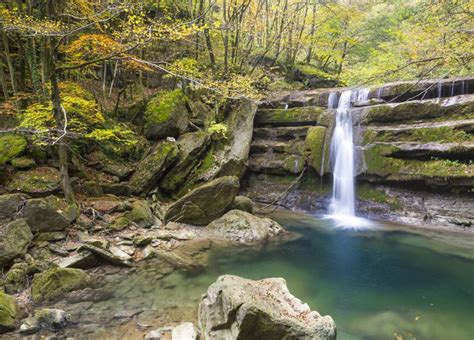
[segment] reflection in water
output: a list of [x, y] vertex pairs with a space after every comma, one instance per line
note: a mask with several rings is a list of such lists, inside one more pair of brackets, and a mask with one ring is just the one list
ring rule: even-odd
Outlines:
[[[97, 302], [88, 309], [89, 314], [100, 313], [113, 314], [118, 311], [138, 309], [152, 311], [161, 316], [175, 314], [170, 320], [195, 321], [198, 301], [209, 285], [221, 274], [234, 274], [253, 279], [269, 277], [283, 277], [287, 280], [290, 291], [322, 314], [329, 314], [335, 319], [338, 329], [338, 339], [392, 339], [396, 334], [406, 339], [474, 339], [474, 269], [472, 235], [459, 235], [425, 231], [421, 234], [405, 232], [403, 226], [388, 226], [377, 223], [377, 229], [365, 231], [333, 229], [329, 220], [322, 220], [302, 215], [280, 215], [274, 217], [287, 228], [300, 233], [304, 236], [283, 246], [273, 245], [258, 249], [246, 248], [215, 250], [211, 255], [209, 267], [202, 273], [191, 276], [184, 273], [174, 273], [160, 280], [158, 273], [153, 271], [153, 265], [124, 277], [118, 274], [109, 278], [105, 288], [113, 291], [113, 297], [105, 301]], [[187, 314], [182, 314], [182, 310], [188, 310]]]

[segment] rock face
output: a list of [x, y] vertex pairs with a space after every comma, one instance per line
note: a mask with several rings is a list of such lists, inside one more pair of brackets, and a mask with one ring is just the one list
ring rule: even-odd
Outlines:
[[35, 303], [56, 299], [60, 297], [65, 293], [86, 287], [90, 282], [90, 278], [88, 274], [79, 269], [65, 268], [52, 268], [42, 273], [35, 274], [32, 284], [32, 298]]
[[283, 228], [276, 222], [268, 218], [260, 218], [244, 211], [238, 210], [231, 210], [220, 218], [212, 222], [207, 226], [206, 230], [216, 238], [231, 241], [229, 242], [240, 244], [249, 244], [262, 242], [283, 233]]
[[13, 259], [24, 255], [33, 237], [30, 228], [24, 219], [19, 219], [4, 225], [0, 226], [0, 268], [2, 268], [8, 264]]
[[8, 331], [15, 327], [15, 322], [17, 314], [17, 306], [15, 298], [0, 291], [0, 333]]
[[221, 216], [228, 210], [239, 190], [239, 178], [230, 176], [224, 176], [211, 181], [196, 188], [181, 198], [169, 207], [165, 215], [165, 221], [174, 221], [197, 225], [205, 225], [209, 223], [213, 220]]
[[220, 339], [231, 340], [236, 339], [257, 340], [290, 339], [336, 339], [336, 326], [331, 316], [321, 316], [317, 311], [311, 311], [308, 305], [303, 303], [289, 292], [284, 279], [280, 278], [274, 278], [255, 281], [229, 275], [220, 276], [208, 289], [207, 293], [202, 296], [199, 308], [199, 325], [203, 339]]

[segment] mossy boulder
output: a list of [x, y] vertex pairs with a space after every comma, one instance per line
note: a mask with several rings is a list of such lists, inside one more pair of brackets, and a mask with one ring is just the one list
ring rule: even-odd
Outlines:
[[50, 167], [40, 167], [27, 171], [21, 171], [14, 174], [7, 186], [8, 191], [14, 191], [21, 192], [33, 195], [47, 195], [60, 190], [60, 175], [57, 169]]
[[267, 109], [258, 111], [255, 118], [255, 124], [258, 126], [266, 125], [279, 126], [287, 126], [312, 124], [316, 124], [320, 116], [324, 112], [324, 108], [318, 107], [296, 107], [298, 108], [284, 109]]
[[308, 129], [307, 135], [305, 141], [306, 160], [311, 167], [321, 176], [327, 171], [328, 164], [327, 160], [328, 156], [329, 143], [326, 143], [327, 128], [321, 126], [315, 126]]
[[4, 225], [0, 225], [0, 268], [4, 267], [10, 263], [10, 261], [25, 254], [29, 245], [33, 238], [30, 228], [24, 219], [19, 219]]
[[35, 274], [32, 283], [32, 297], [34, 302], [37, 303], [54, 300], [60, 298], [66, 293], [86, 287], [90, 284], [91, 280], [88, 274], [80, 269], [64, 268], [54, 267], [42, 273]]
[[21, 211], [20, 216], [25, 219], [33, 232], [40, 232], [61, 231], [68, 227], [73, 220], [75, 219], [77, 212], [76, 208], [72, 206], [68, 206], [65, 200], [52, 196], [51, 197], [34, 199], [29, 200]]
[[16, 157], [22, 154], [26, 149], [28, 144], [26, 138], [22, 136], [13, 134], [7, 134], [0, 137], [0, 165], [9, 162]]
[[138, 200], [132, 203], [132, 210], [131, 210], [125, 214], [125, 218], [135, 223], [139, 226], [145, 228], [149, 227], [153, 225], [155, 221], [155, 217], [152, 212], [151, 208], [146, 200]]
[[0, 333], [3, 333], [7, 331], [11, 330], [15, 328], [16, 318], [18, 313], [18, 309], [16, 301], [14, 297], [6, 294], [0, 290]]
[[137, 194], [150, 192], [157, 184], [160, 179], [168, 168], [171, 165], [177, 161], [179, 157], [179, 151], [176, 143], [166, 141], [155, 146], [154, 149], [137, 164], [137, 169], [131, 178], [129, 184], [133, 191]]
[[165, 221], [174, 221], [198, 225], [205, 225], [209, 223], [213, 220], [223, 215], [231, 206], [239, 190], [240, 185], [238, 177], [230, 176], [225, 176], [213, 180], [194, 189], [170, 206], [166, 212], [165, 217]]
[[156, 140], [168, 137], [176, 137], [187, 129], [188, 123], [189, 125], [188, 113], [186, 106], [186, 97], [181, 90], [177, 89], [172, 91], [165, 91], [158, 94], [149, 101], [145, 110], [145, 134], [148, 139]]
[[10, 194], [0, 195], [0, 223], [8, 221], [15, 218], [20, 209], [21, 205], [27, 200], [28, 196], [23, 194], [17, 193], [13, 193], [15, 194]]
[[27, 287], [27, 278], [28, 264], [21, 262], [13, 265], [7, 273], [5, 280], [5, 288], [6, 292], [10, 294], [14, 294], [20, 292]]
[[33, 168], [36, 164], [35, 160], [31, 158], [25, 157], [19, 157], [11, 160], [11, 165], [17, 169], [21, 169], [21, 170]]

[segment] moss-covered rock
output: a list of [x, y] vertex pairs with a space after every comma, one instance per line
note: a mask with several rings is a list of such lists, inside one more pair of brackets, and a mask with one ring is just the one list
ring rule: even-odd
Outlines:
[[129, 185], [136, 194], [143, 193], [147, 193], [152, 190], [168, 168], [171, 165], [178, 160], [179, 152], [177, 145], [173, 142], [162, 142], [155, 147], [152, 152], [143, 158], [137, 165], [137, 169], [129, 181]]
[[249, 197], [243, 196], [236, 196], [233, 203], [231, 207], [232, 210], [239, 210], [251, 213], [253, 212], [253, 202]]
[[215, 179], [194, 189], [170, 206], [166, 212], [165, 217], [165, 221], [174, 221], [198, 225], [206, 225], [216, 218], [220, 217], [229, 209], [237, 194], [240, 186], [238, 177], [226, 176]]
[[16, 263], [11, 267], [6, 276], [5, 281], [5, 289], [8, 294], [14, 294], [20, 292], [27, 287], [27, 277], [28, 263]]
[[443, 107], [435, 103], [408, 102], [406, 103], [391, 105], [390, 104], [384, 105], [379, 105], [367, 108], [363, 122], [367, 124], [374, 123], [385, 123], [416, 120], [421, 119], [426, 119], [439, 117], [443, 115], [446, 109]]
[[145, 228], [152, 226], [155, 222], [155, 218], [147, 201], [145, 200], [138, 200], [132, 203], [132, 210], [125, 214], [125, 218], [135, 223], [139, 226]]
[[52, 196], [48, 197], [48, 198], [34, 199], [29, 200], [21, 211], [20, 216], [25, 219], [33, 232], [38, 232], [61, 231], [68, 227], [75, 218], [77, 213], [76, 207], [68, 206], [65, 200]]
[[11, 165], [17, 169], [22, 169], [20, 170], [29, 169], [35, 166], [36, 164], [35, 160], [31, 158], [25, 157], [19, 157], [11, 160]]
[[14, 297], [6, 294], [0, 291], [0, 334], [15, 328], [16, 317], [18, 313], [18, 309], [16, 301]]
[[8, 265], [10, 261], [25, 254], [29, 245], [32, 240], [33, 236], [28, 225], [24, 219], [19, 219], [4, 225], [0, 226], [0, 269], [7, 265]]
[[20, 193], [16, 193], [13, 194], [0, 195], [0, 223], [8, 221], [14, 219], [23, 203], [27, 200], [28, 196]]
[[[327, 132], [327, 128], [320, 126], [316, 126], [308, 129], [307, 135], [305, 140], [306, 158], [309, 165], [321, 176], [325, 173], [327, 167], [327, 163], [325, 159], [327, 156], [329, 143], [325, 143], [326, 136]], [[322, 167], [324, 163], [325, 167]]]
[[8, 134], [0, 136], [0, 165], [9, 162], [16, 157], [22, 154], [26, 149], [28, 144], [26, 138], [22, 136], [13, 134]]
[[16, 172], [7, 185], [7, 189], [10, 191], [17, 191], [33, 195], [45, 195], [53, 193], [60, 189], [60, 175], [57, 169], [49, 167], [39, 167], [32, 170]]
[[201, 160], [206, 161], [205, 153], [210, 143], [209, 135], [204, 131], [199, 131], [197, 132], [187, 133], [181, 136], [177, 142], [179, 150], [179, 160], [175, 167], [172, 168], [162, 179], [159, 184], [160, 190], [169, 193], [176, 193], [184, 183], [193, 170], [201, 164]]
[[320, 116], [324, 111], [324, 109], [320, 107], [296, 107], [298, 108], [284, 109], [267, 109], [258, 111], [255, 120], [255, 124], [258, 126], [266, 125], [283, 126], [296, 125], [313, 124], [317, 123]]
[[177, 89], [175, 90], [162, 92], [158, 94], [150, 100], [146, 107], [145, 114], [145, 133], [146, 137], [153, 140], [162, 139], [168, 137], [176, 137], [181, 133], [185, 132], [189, 123], [188, 114], [186, 107], [186, 97], [181, 90]]
[[91, 280], [88, 274], [79, 269], [63, 268], [55, 267], [57, 268], [52, 268], [42, 273], [35, 274], [33, 278], [32, 287], [32, 297], [34, 302], [37, 303], [54, 300], [61, 297], [65, 293], [83, 288], [89, 285]]

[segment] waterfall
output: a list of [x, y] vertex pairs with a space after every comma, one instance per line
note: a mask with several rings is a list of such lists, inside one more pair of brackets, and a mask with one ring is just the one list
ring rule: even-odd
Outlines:
[[[330, 148], [330, 155], [333, 177], [333, 188], [331, 202], [329, 208], [329, 214], [328, 218], [336, 219], [338, 226], [349, 227], [360, 227], [370, 224], [366, 220], [355, 217], [355, 164], [353, 134], [353, 127], [351, 111], [351, 104], [353, 100], [362, 101], [368, 101], [369, 90], [365, 89], [360, 90], [346, 90], [340, 96], [335, 115], [335, 125]], [[330, 96], [328, 102], [328, 108], [331, 109], [332, 102], [335, 98]]]

